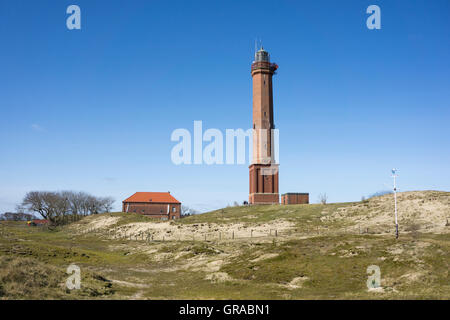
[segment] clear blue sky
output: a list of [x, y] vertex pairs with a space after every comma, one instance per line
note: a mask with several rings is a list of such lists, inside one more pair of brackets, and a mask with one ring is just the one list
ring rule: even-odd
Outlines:
[[[193, 129], [193, 120], [202, 120], [204, 128], [250, 128], [252, 123], [252, 85], [250, 71], [256, 37], [260, 38], [279, 68], [274, 80], [275, 123], [280, 132], [280, 192], [310, 192], [312, 202], [316, 202], [319, 193], [326, 192], [332, 202], [360, 200], [361, 196], [385, 189], [391, 183], [390, 168], [399, 168], [399, 187], [401, 191], [431, 189], [450, 191], [450, 4], [449, 0], [413, 1], [107, 1], [101, 0], [43, 1], [0, 0], [0, 151], [0, 212], [14, 209], [28, 190], [83, 190], [99, 196], [114, 196], [117, 210], [122, 200], [136, 191], [169, 191], [183, 203], [201, 210], [216, 208], [248, 199], [248, 165], [176, 166], [171, 162], [170, 153], [175, 143], [169, 140], [172, 130], [179, 128]], [[66, 8], [71, 4], [80, 5], [82, 15], [82, 30], [69, 31], [66, 27]], [[368, 30], [366, 8], [372, 4], [380, 5], [382, 30]]]

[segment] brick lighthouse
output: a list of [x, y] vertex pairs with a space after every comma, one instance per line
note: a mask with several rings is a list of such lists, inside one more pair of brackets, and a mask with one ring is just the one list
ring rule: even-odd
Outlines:
[[251, 66], [251, 73], [253, 81], [253, 156], [251, 165], [249, 167], [249, 204], [279, 204], [279, 185], [278, 166], [275, 162], [274, 156], [273, 133], [272, 129], [275, 129], [273, 115], [273, 102], [272, 77], [275, 73], [278, 66], [270, 61], [270, 54], [262, 48], [255, 53], [255, 59]]

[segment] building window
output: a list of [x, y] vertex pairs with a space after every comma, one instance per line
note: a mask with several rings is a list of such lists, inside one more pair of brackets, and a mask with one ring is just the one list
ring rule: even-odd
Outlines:
[[173, 207], [172, 210], [172, 212], [176, 212], [176, 207]]
[[172, 216], [172, 220], [175, 220], [176, 218], [176, 216]]

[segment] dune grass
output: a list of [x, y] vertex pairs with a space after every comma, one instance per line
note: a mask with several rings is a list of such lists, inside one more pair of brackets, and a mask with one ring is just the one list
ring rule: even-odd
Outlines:
[[[316, 234], [306, 237], [274, 238], [270, 241], [254, 241], [250, 239], [238, 241], [159, 241], [149, 242], [107, 238], [101, 233], [80, 234], [72, 225], [54, 229], [28, 227], [23, 222], [2, 222], [0, 228], [0, 299], [450, 299], [449, 267], [450, 263], [450, 233], [423, 233], [419, 230], [403, 233], [398, 241], [390, 234]], [[356, 203], [340, 203], [336, 204], [314, 205], [231, 207], [170, 222], [176, 225], [245, 223], [258, 224], [284, 219], [294, 223], [297, 228], [307, 231], [326, 224], [328, 229], [339, 230], [350, 225], [348, 221], [323, 222], [321, 218], [334, 214], [341, 208], [354, 207]], [[111, 228], [135, 222], [149, 222], [149, 218], [134, 214], [114, 213], [85, 218], [76, 225], [81, 227], [108, 215], [121, 218]], [[66, 269], [72, 262], [82, 269], [82, 289], [69, 291], [63, 286], [67, 278]], [[379, 265], [381, 272], [381, 291], [368, 291], [366, 284], [368, 276], [366, 270], [369, 265]], [[369, 201], [367, 205], [369, 210], [373, 204]]]

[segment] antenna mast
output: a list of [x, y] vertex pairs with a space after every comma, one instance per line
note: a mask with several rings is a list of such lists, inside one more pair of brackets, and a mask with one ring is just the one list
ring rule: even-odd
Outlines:
[[397, 208], [397, 199], [396, 194], [397, 190], [396, 185], [396, 177], [398, 177], [398, 175], [396, 173], [397, 170], [396, 169], [392, 169], [393, 184], [394, 198], [395, 217], [396, 233], [395, 231], [396, 237], [397, 240], [399, 235], [398, 227], [398, 223]]

